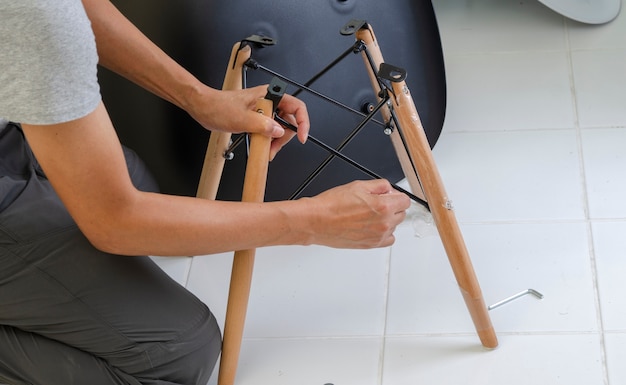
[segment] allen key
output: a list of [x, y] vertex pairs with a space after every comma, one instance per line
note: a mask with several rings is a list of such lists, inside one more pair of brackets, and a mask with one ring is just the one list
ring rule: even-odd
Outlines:
[[506, 304], [523, 296], [530, 294], [534, 296], [539, 299], [543, 299], [544, 295], [541, 293], [533, 289], [528, 289], [523, 291], [505, 299], [498, 302], [492, 305], [488, 306], [488, 310], [492, 310]]

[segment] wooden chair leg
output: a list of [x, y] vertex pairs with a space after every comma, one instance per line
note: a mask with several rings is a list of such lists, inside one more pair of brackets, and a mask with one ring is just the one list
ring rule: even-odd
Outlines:
[[[231, 137], [231, 133], [213, 131], [210, 136], [208, 146], [203, 165], [196, 196], [200, 198], [213, 200], [216, 198], [225, 162], [224, 154], [229, 145]], [[222, 90], [235, 90], [243, 88], [242, 73], [244, 63], [250, 58], [251, 52], [251, 48], [248, 46], [241, 47], [241, 43], [238, 42], [233, 46], [229, 62], [223, 83]]]
[[[242, 339], [250, 289], [255, 255], [255, 249], [236, 251], [234, 257], [224, 330], [223, 344], [218, 379], [219, 385], [233, 385], [235, 379]], [[251, 135], [250, 148], [243, 190], [242, 201], [263, 201], [269, 160], [270, 138], [260, 135]], [[231, 134], [222, 132], [212, 132], [210, 137], [196, 197], [215, 200], [223, 171], [225, 160], [224, 155], [229, 145]], [[251, 48], [238, 43], [233, 46], [223, 85], [224, 90], [242, 89], [242, 71], [245, 61], [249, 59], [251, 54]], [[269, 116], [273, 113], [273, 104], [271, 100], [262, 99], [257, 102], [257, 110]]]
[[[251, 284], [256, 249], [236, 251], [234, 255], [228, 301], [225, 321], [223, 346], [218, 378], [218, 385], [233, 385], [235, 380], [243, 334]], [[269, 161], [269, 155], [271, 138], [260, 134], [252, 134], [250, 141], [250, 148], [244, 181], [242, 201], [251, 202], [262, 202], [264, 198]], [[269, 116], [273, 113], [273, 104], [271, 100], [261, 99], [257, 102], [256, 110]]]
[[[478, 335], [483, 345], [488, 348], [495, 348], [498, 344], [497, 337], [491, 322], [476, 275], [454, 213], [432, 155], [430, 147], [408, 87], [404, 81], [392, 82], [393, 93], [390, 100], [397, 116], [400, 127], [394, 131], [392, 139], [404, 171], [414, 193], [423, 192], [426, 198], [453, 271]], [[371, 26], [366, 26], [356, 31], [356, 38], [364, 42], [376, 69], [385, 62]], [[376, 75], [370, 71], [370, 78], [376, 94], [381, 91]], [[365, 67], [370, 68], [369, 59], [364, 51]], [[387, 109], [385, 118], [389, 118], [391, 112]], [[400, 138], [399, 129], [403, 132]]]

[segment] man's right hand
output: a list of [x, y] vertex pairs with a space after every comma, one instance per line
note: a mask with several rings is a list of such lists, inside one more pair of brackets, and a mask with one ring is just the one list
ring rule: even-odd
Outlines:
[[314, 243], [340, 248], [369, 248], [390, 246], [395, 240], [394, 234], [395, 228], [406, 218], [406, 211], [410, 206], [410, 200], [405, 194], [395, 191], [387, 180], [372, 180], [368, 181], [356, 181], [328, 190], [311, 199], [316, 205], [317, 220], [314, 224], [315, 238]]

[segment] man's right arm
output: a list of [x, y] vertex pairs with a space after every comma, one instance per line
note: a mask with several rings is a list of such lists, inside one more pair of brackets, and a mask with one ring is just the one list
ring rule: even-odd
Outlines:
[[394, 242], [393, 231], [402, 220], [410, 203], [407, 197], [391, 190], [389, 183], [381, 180], [353, 183], [330, 190], [315, 197], [291, 201], [264, 203], [224, 202], [140, 192], [131, 184], [120, 144], [102, 102], [93, 112], [82, 118], [60, 124], [44, 125], [23, 124], [23, 130], [37, 158], [53, 186], [82, 231], [93, 244], [101, 250], [124, 255], [197, 255], [274, 245], [303, 244], [317, 244], [343, 248], [365, 248], [387, 246]]

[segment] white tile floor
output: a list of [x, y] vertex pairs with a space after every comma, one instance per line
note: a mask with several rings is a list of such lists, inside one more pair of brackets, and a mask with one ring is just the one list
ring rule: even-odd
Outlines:
[[[281, 247], [259, 250], [237, 384], [360, 385], [412, 385], [416, 384], [459, 385], [620, 385], [626, 383], [626, 294], [626, 63], [626, 12], [608, 25], [590, 26], [569, 21], [533, 0], [434, 0], [444, 46], [449, 95], [446, 125], [434, 153], [459, 220], [488, 305], [531, 287], [545, 295], [543, 300], [527, 296], [490, 312], [501, 344], [492, 352], [481, 348], [437, 236], [415, 237], [415, 220], [407, 220], [397, 232], [398, 241], [392, 248], [367, 251], [342, 251], [316, 247]], [[211, 306], [218, 318], [223, 320], [231, 259], [229, 254], [181, 260], [158, 260], [164, 268]]]

